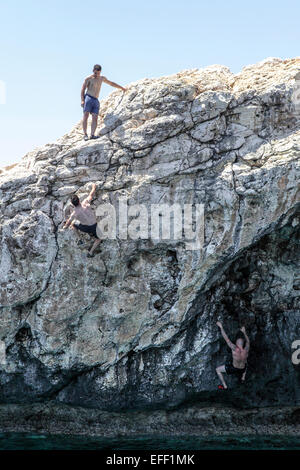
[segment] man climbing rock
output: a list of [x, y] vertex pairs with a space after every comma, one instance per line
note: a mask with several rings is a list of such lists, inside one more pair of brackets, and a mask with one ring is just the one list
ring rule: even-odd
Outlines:
[[247, 360], [249, 352], [250, 346], [250, 342], [245, 330], [245, 327], [243, 327], [239, 330], [243, 333], [244, 337], [238, 337], [235, 344], [231, 342], [225, 332], [221, 322], [216, 322], [221, 331], [221, 333], [226, 342], [232, 351], [232, 360], [227, 361], [225, 365], [222, 365], [216, 368], [216, 371], [223, 385], [218, 387], [222, 389], [228, 389], [224, 379], [222, 373], [232, 374], [238, 377], [241, 382], [244, 382], [245, 380], [247, 365]]
[[[97, 225], [96, 218], [93, 211], [90, 206], [90, 203], [93, 197], [96, 190], [96, 186], [93, 182], [91, 193], [81, 203], [77, 195], [72, 196], [71, 202], [74, 207], [74, 211], [73, 211], [68, 219], [64, 224], [63, 229], [65, 229], [69, 226], [74, 230], [78, 237], [77, 230], [87, 233], [91, 236], [95, 238], [95, 240], [91, 248], [86, 255], [89, 257], [94, 257], [94, 251], [101, 241], [98, 237], [96, 231]], [[82, 242], [79, 237], [77, 243], [79, 246]], [[80, 223], [76, 223], [77, 219]]]
[[90, 113], [92, 114], [91, 135], [90, 139], [95, 139], [99, 137], [95, 135], [95, 131], [97, 127], [97, 123], [100, 105], [98, 98], [100, 93], [101, 86], [103, 82], [120, 89], [125, 92], [126, 88], [123, 87], [114, 82], [110, 81], [105, 77], [100, 75], [101, 73], [101, 67], [99, 64], [95, 64], [93, 70], [93, 74], [88, 76], [84, 81], [81, 91], [81, 105], [83, 108], [83, 120], [82, 122], [84, 134], [84, 140], [88, 140], [87, 127], [88, 117]]

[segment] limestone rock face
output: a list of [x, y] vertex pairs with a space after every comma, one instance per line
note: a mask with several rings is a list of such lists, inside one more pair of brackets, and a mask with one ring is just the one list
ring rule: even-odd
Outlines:
[[[299, 207], [300, 145], [300, 58], [290, 59], [269, 58], [257, 64], [245, 67], [236, 76], [225, 66], [215, 65], [154, 79], [145, 79], [129, 84], [127, 93], [116, 91], [100, 102], [99, 139], [84, 142], [80, 123], [58, 140], [25, 155], [21, 162], [0, 171], [1, 236], [0, 280], [0, 399], [3, 404], [52, 400], [75, 405], [114, 409], [175, 406], [193, 397], [205, 401], [223, 401], [216, 391], [218, 381], [214, 369], [227, 359], [229, 351], [215, 323], [220, 319], [232, 340], [241, 325], [245, 325], [251, 341], [247, 387], [240, 390], [234, 379], [228, 378], [228, 384], [240, 391], [234, 401], [248, 406], [300, 404], [300, 368], [292, 362], [292, 343], [300, 337], [300, 211]], [[72, 230], [63, 230], [62, 225], [70, 211], [70, 196], [76, 193], [81, 197], [88, 195], [91, 181], [98, 185], [92, 208], [109, 204], [116, 209], [117, 221], [128, 212], [128, 237], [121, 234], [117, 223], [117, 237], [104, 239], [94, 258], [86, 258], [87, 248], [78, 247]], [[194, 247], [186, 232], [177, 237], [152, 237], [152, 208], [159, 204], [170, 207], [177, 203], [180, 214], [185, 205], [203, 208], [202, 226], [192, 225], [202, 241], [200, 249]], [[133, 224], [137, 204], [144, 207], [148, 219], [143, 228], [149, 233], [142, 238], [135, 237]], [[91, 242], [88, 235], [81, 235], [85, 243]]]

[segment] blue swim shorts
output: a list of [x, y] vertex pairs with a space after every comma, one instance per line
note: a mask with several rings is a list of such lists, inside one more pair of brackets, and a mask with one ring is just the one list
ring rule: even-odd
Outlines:
[[100, 106], [99, 100], [97, 98], [90, 96], [92, 95], [85, 94], [85, 99], [84, 103], [83, 112], [87, 112], [98, 115]]

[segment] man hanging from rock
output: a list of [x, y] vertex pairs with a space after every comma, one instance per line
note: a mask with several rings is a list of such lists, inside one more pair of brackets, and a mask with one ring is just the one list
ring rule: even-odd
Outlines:
[[227, 389], [227, 386], [223, 376], [223, 372], [237, 376], [239, 378], [240, 382], [244, 382], [245, 380], [247, 365], [247, 360], [249, 352], [250, 346], [250, 342], [245, 330], [245, 327], [243, 327], [239, 330], [243, 333], [244, 337], [238, 337], [235, 344], [231, 342], [225, 332], [221, 322], [216, 322], [221, 331], [221, 333], [226, 342], [232, 351], [232, 359], [226, 362], [227, 363], [216, 368], [217, 374], [221, 381], [223, 385], [219, 385], [219, 389]]
[[103, 82], [120, 89], [125, 92], [126, 88], [123, 87], [114, 82], [110, 81], [105, 77], [100, 75], [101, 73], [101, 67], [99, 64], [95, 64], [93, 70], [93, 74], [88, 76], [84, 81], [81, 91], [81, 105], [83, 108], [83, 120], [82, 122], [84, 134], [84, 140], [88, 140], [87, 127], [88, 117], [90, 113], [92, 114], [91, 135], [90, 139], [96, 139], [100, 136], [95, 136], [95, 132], [97, 127], [97, 123], [100, 105], [98, 98], [100, 93], [101, 86]]
[[[95, 250], [101, 241], [98, 237], [96, 230], [97, 226], [96, 218], [93, 211], [90, 206], [92, 199], [96, 190], [96, 186], [93, 182], [92, 189], [88, 197], [81, 202], [80, 201], [77, 195], [72, 195], [71, 202], [74, 208], [74, 209], [70, 216], [63, 226], [63, 230], [70, 226], [75, 232], [77, 236], [78, 235], [77, 230], [87, 233], [92, 237], [96, 239], [87, 254], [88, 257], [93, 257]], [[78, 238], [77, 244], [79, 245], [83, 243], [78, 236]], [[76, 223], [77, 219], [80, 223]]]

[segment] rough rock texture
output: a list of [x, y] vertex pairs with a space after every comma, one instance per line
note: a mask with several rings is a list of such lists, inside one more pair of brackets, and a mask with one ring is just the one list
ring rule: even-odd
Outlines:
[[[126, 93], [115, 91], [102, 101], [98, 140], [84, 142], [80, 123], [60, 139], [26, 155], [21, 162], [0, 171], [1, 218], [0, 223], [1, 250], [0, 269], [0, 399], [2, 403], [27, 403], [51, 401], [106, 410], [138, 409], [175, 407], [191, 399], [201, 403], [224, 402], [229, 399], [215, 390], [218, 383], [214, 368], [224, 362], [229, 352], [215, 323], [221, 319], [232, 340], [240, 325], [246, 324], [251, 342], [247, 383], [243, 388], [229, 378], [229, 385], [235, 388], [235, 405], [243, 407], [300, 405], [300, 370], [291, 360], [293, 340], [300, 339], [300, 211], [299, 206], [300, 114], [298, 94], [300, 87], [300, 58], [290, 59], [269, 58], [257, 64], [245, 67], [236, 76], [225, 66], [216, 65], [155, 79], [146, 79], [130, 84]], [[87, 259], [86, 248], [77, 248], [73, 231], [62, 231], [62, 223], [69, 211], [70, 196], [76, 192], [80, 197], [88, 194], [91, 180], [98, 185], [93, 207], [109, 202], [117, 208], [120, 197], [128, 197], [128, 207], [142, 203], [150, 210], [150, 204], [204, 204], [204, 244], [201, 250], [189, 249], [185, 239], [105, 239], [95, 258]]]
[[238, 435], [242, 434], [283, 435], [297, 436], [300, 432], [300, 408], [294, 407], [273, 407], [242, 410], [221, 405], [207, 406], [198, 405], [188, 406], [182, 406], [174, 410], [158, 410], [150, 411], [142, 410], [126, 412], [111, 412], [80, 407], [73, 407], [62, 404], [49, 403], [27, 405], [0, 405], [0, 432], [23, 432], [72, 435], [94, 435], [112, 437], [149, 435], [156, 436], [215, 435], [234, 434]]

